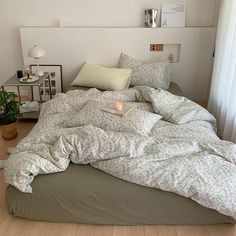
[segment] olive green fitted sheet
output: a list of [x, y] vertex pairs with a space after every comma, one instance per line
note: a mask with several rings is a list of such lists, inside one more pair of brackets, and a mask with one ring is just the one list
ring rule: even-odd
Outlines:
[[9, 185], [6, 192], [6, 204], [9, 211], [12, 215], [34, 220], [58, 222], [70, 222], [96, 224], [131, 225], [150, 224], [205, 224], [234, 223], [233, 219], [223, 215], [213, 210], [203, 207], [191, 200], [177, 195], [173, 193], [163, 191], [156, 189], [141, 186], [124, 181], [107, 174], [88, 165], [79, 165], [71, 164], [65, 172], [53, 174], [37, 176], [32, 184], [34, 194], [29, 194], [23, 193]]

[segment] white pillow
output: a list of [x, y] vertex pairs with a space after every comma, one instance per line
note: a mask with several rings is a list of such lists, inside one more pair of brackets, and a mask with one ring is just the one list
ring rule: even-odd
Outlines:
[[140, 62], [127, 55], [123, 53], [122, 53], [120, 58], [119, 67], [122, 68], [127, 68], [132, 69], [132, 74], [131, 85], [134, 86], [148, 86], [154, 88], [161, 88], [166, 90], [169, 88], [170, 84], [170, 64], [169, 62], [165, 62], [147, 63]]
[[66, 127], [74, 127], [92, 125], [107, 131], [120, 132], [137, 133], [143, 135], [148, 135], [155, 124], [162, 118], [160, 115], [156, 114], [150, 112], [137, 109], [132, 110], [129, 114], [123, 117], [117, 116], [101, 110], [101, 108], [104, 108], [108, 103], [94, 101], [90, 102], [86, 105], [78, 112], [78, 116], [73, 116], [73, 118], [66, 121]]
[[86, 62], [85, 63], [80, 71], [74, 80], [71, 84], [71, 86], [72, 86], [94, 87], [103, 90], [123, 90], [128, 88], [130, 83], [132, 72], [132, 70], [130, 69], [113, 68], [109, 68], [97, 65], [92, 63]]

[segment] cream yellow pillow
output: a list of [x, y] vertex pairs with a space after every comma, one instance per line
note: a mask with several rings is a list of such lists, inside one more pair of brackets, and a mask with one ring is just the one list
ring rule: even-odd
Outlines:
[[80, 71], [74, 80], [71, 84], [71, 86], [72, 86], [94, 87], [103, 90], [123, 90], [128, 88], [129, 86], [132, 74], [132, 70], [130, 69], [116, 68], [109, 68], [94, 64], [93, 63], [85, 62], [85, 63]]

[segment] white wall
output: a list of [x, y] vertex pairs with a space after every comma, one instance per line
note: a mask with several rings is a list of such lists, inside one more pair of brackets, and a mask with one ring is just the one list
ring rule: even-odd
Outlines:
[[20, 40], [19, 33], [19, 26], [51, 26], [56, 25], [58, 19], [62, 19], [65, 25], [72, 26], [104, 26], [143, 27], [143, 10], [149, 8], [160, 8], [160, 4], [166, 2], [182, 2], [186, 4], [186, 18], [187, 26], [213, 26], [217, 20], [218, 9], [220, 0], [133, 0], [0, 0], [0, 83], [6, 80], [18, 69], [23, 68], [23, 63]]

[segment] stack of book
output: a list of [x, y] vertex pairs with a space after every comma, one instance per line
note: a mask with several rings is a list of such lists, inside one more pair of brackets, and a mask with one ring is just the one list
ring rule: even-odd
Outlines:
[[40, 107], [38, 102], [36, 101], [26, 101], [22, 103], [20, 107], [20, 112], [23, 113], [32, 112], [39, 111]]

